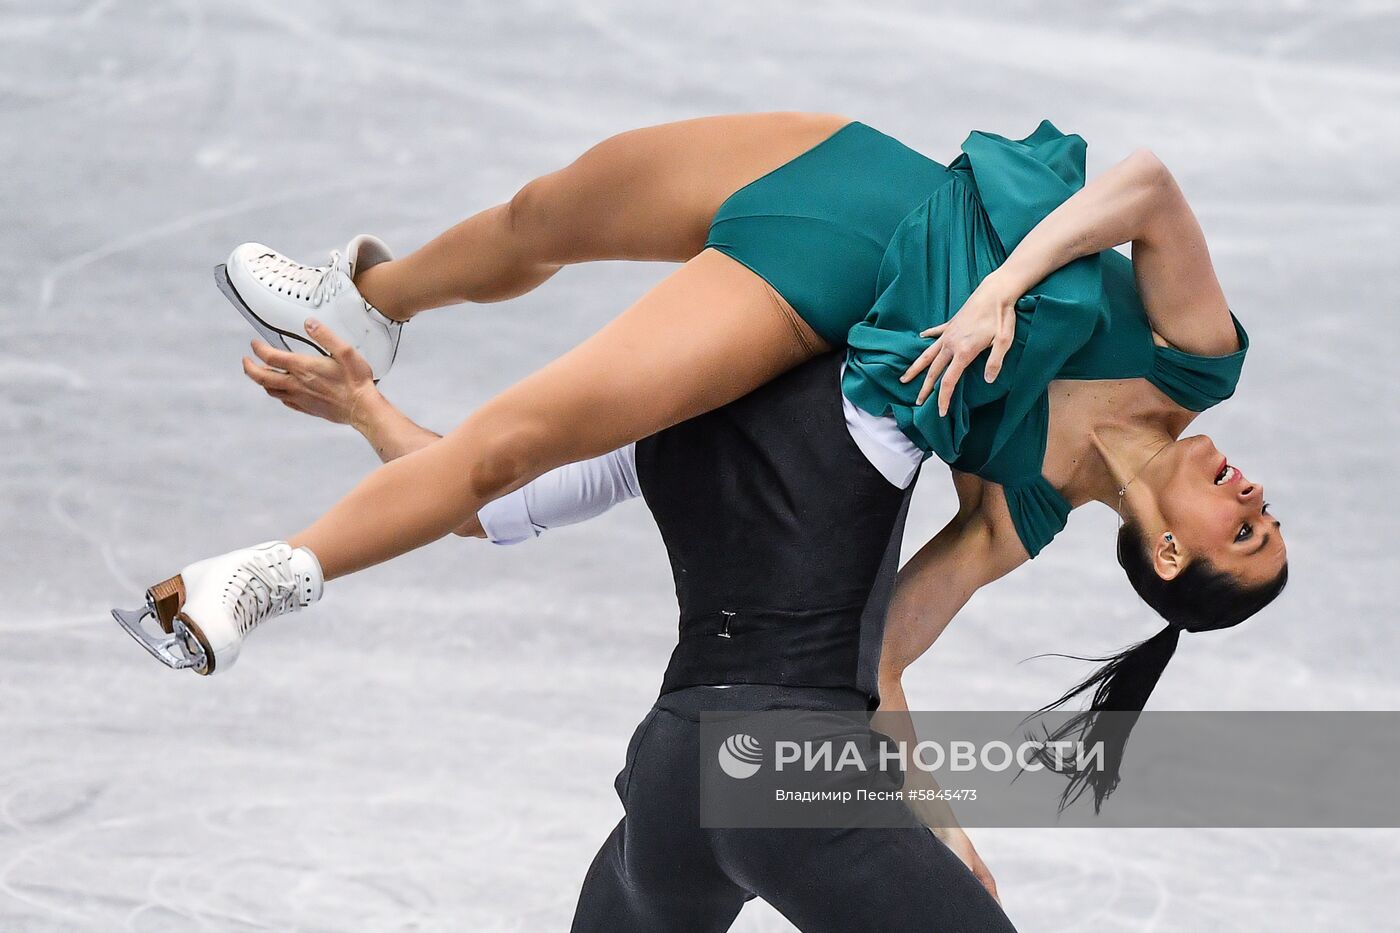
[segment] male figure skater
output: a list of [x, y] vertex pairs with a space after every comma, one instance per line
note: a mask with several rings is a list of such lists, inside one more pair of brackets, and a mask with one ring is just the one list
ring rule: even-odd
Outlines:
[[[485, 507], [463, 532], [508, 544], [599, 513], [617, 502], [642, 494], [658, 523], [673, 566], [680, 609], [680, 638], [663, 679], [660, 698], [636, 731], [616, 786], [627, 813], [598, 853], [583, 885], [574, 922], [574, 931], [715, 931], [727, 929], [748, 897], [761, 896], [804, 931], [1011, 930], [1011, 925], [989, 891], [991, 879], [960, 828], [939, 829], [947, 844], [920, 825], [896, 829], [705, 829], [698, 826], [700, 710], [873, 709], [878, 702], [878, 665], [884, 622], [895, 579], [905, 514], [921, 455], [888, 419], [874, 418], [846, 403], [839, 389], [842, 354], [830, 353], [799, 367], [744, 398], [598, 459], [566, 466]], [[318, 379], [277, 380], [282, 401], [299, 410], [355, 425], [385, 461], [405, 454], [437, 438], [396, 410], [375, 388], [368, 363], [339, 338], [328, 337], [329, 360], [254, 345], [263, 362], [294, 374], [315, 371]], [[248, 376], [262, 383], [268, 371], [245, 360]]]

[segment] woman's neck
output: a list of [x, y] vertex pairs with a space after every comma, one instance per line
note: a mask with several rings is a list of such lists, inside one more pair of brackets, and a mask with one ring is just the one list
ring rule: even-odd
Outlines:
[[1075, 507], [1089, 501], [1099, 501], [1116, 508], [1118, 504], [1118, 490], [1133, 480], [1152, 457], [1177, 438], [1190, 422], [1190, 415], [1173, 406], [1164, 406], [1150, 395], [1142, 393], [1134, 380], [1087, 382], [1058, 382], [1052, 385], [1050, 445], [1046, 457], [1046, 476]]
[[1120, 492], [1139, 476], [1147, 465], [1176, 439], [1166, 424], [1158, 422], [1125, 423], [1110, 421], [1089, 428], [1088, 440], [1098, 453], [1102, 468], [1091, 473], [1084, 494], [1117, 510], [1121, 504]]

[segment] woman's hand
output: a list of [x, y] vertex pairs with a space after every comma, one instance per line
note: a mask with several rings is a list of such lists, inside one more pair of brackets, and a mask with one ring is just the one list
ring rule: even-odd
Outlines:
[[1000, 905], [1000, 901], [995, 880], [975, 849], [970, 839], [962, 828], [957, 826], [940, 830], [936, 834], [966, 866]]
[[932, 392], [941, 373], [943, 378], [938, 397], [939, 415], [946, 416], [958, 381], [977, 356], [990, 346], [991, 353], [983, 375], [988, 383], [996, 379], [1015, 334], [1015, 304], [1019, 296], [1003, 286], [996, 273], [986, 276], [954, 316], [945, 323], [922, 331], [920, 336], [937, 338], [901, 376], [901, 382], [909, 383], [922, 371], [928, 370], [915, 404], [922, 405]]
[[367, 408], [366, 402], [378, 393], [370, 366], [355, 349], [323, 325], [310, 320], [306, 326], [307, 334], [330, 353], [330, 357], [320, 357], [279, 350], [260, 340], [253, 341], [252, 349], [265, 366], [243, 357], [243, 368], [247, 377], [289, 408], [336, 423], [354, 424], [357, 413]]
[[[959, 823], [951, 807], [946, 801], [919, 798], [910, 801], [908, 805], [912, 813], [958, 857], [993, 897], [1000, 903], [995, 881], [964, 830]], [[918, 771], [909, 777], [922, 789], [938, 790], [939, 785], [928, 772]]]

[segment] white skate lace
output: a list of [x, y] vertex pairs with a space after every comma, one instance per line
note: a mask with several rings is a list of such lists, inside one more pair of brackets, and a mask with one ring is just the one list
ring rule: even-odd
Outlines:
[[225, 588], [225, 599], [233, 598], [231, 613], [240, 636], [246, 635], [250, 630], [268, 618], [281, 614], [298, 604], [298, 588], [288, 561], [274, 559], [270, 565], [256, 566], [245, 563], [235, 570]]
[[[349, 262], [336, 250], [331, 253], [330, 266], [314, 267], [295, 262], [281, 255], [269, 253], [261, 257], [265, 269], [280, 283], [278, 290], [301, 300], [309, 300], [313, 307], [318, 307], [341, 291], [350, 278]], [[335, 273], [343, 271], [344, 277]]]

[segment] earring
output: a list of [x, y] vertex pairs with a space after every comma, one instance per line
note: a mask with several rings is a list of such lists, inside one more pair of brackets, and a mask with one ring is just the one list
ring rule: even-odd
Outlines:
[[1170, 543], [1174, 540], [1173, 535], [1169, 532], [1164, 535], [1165, 541]]

